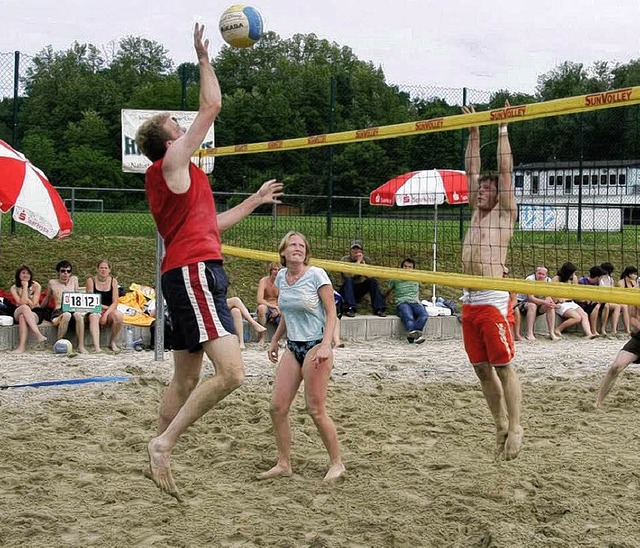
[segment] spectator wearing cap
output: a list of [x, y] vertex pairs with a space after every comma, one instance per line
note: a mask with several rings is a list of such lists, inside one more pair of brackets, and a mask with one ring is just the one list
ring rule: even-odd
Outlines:
[[[380, 317], [386, 317], [386, 301], [379, 287], [378, 280], [375, 278], [357, 274], [357, 275], [342, 273], [342, 284], [339, 291], [343, 298], [343, 314], [348, 317], [355, 317], [357, 310], [357, 305], [361, 300], [365, 294], [369, 293], [374, 314]], [[349, 255], [342, 257], [342, 261], [360, 264], [369, 264], [369, 259], [363, 254], [363, 243], [359, 240], [352, 240]]]

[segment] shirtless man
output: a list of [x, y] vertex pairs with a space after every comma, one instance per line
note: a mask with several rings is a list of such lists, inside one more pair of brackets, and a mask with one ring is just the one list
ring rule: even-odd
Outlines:
[[50, 306], [53, 310], [51, 317], [51, 323], [57, 327], [57, 339], [64, 338], [68, 330], [69, 324], [72, 318], [74, 319], [77, 338], [77, 349], [79, 353], [88, 353], [84, 344], [84, 335], [85, 331], [84, 318], [83, 314], [77, 312], [71, 313], [62, 311], [62, 292], [79, 292], [79, 284], [77, 276], [72, 275], [72, 265], [68, 260], [62, 260], [55, 266], [58, 273], [58, 278], [49, 280], [47, 288], [47, 292], [43, 301], [42, 307]]
[[[235, 225], [262, 204], [277, 204], [282, 193], [282, 183], [272, 180], [265, 182], [260, 189], [235, 207], [217, 215], [214, 198], [207, 175], [190, 160], [199, 148], [222, 106], [222, 94], [208, 54], [209, 41], [203, 39], [204, 27], [196, 23], [193, 36], [200, 74], [199, 111], [186, 132], [169, 113], [155, 115], [141, 125], [136, 135], [136, 142], [140, 149], [152, 162], [145, 175], [145, 188], [150, 210], [167, 248], [162, 263], [162, 289], [173, 324], [172, 339], [174, 362], [174, 374], [161, 400], [158, 433], [148, 444], [149, 469], [144, 472], [162, 490], [180, 500], [170, 466], [170, 455], [178, 440], [188, 427], [241, 385], [244, 379], [244, 367], [238, 338], [226, 298], [228, 280], [223, 265], [220, 234]], [[214, 364], [215, 375], [199, 383], [204, 353]]]
[[[269, 274], [261, 278], [259, 281], [256, 300], [257, 304], [257, 319], [259, 324], [266, 327], [267, 322], [271, 321], [277, 325], [280, 320], [280, 310], [278, 306], [279, 289], [274, 284], [276, 276], [281, 266], [277, 263], [273, 262], [269, 264], [268, 270]], [[259, 333], [259, 344], [264, 347], [265, 341], [266, 330]]]
[[[507, 319], [510, 294], [506, 291], [486, 290], [465, 291], [462, 312], [462, 326], [465, 349], [477, 375], [496, 426], [496, 458], [503, 456], [507, 461], [516, 458], [522, 445], [523, 431], [520, 422], [521, 388], [515, 369], [511, 363], [514, 356], [514, 342]], [[469, 128], [469, 138], [464, 161], [468, 179], [469, 201], [472, 213], [470, 225], [463, 244], [462, 255], [463, 270], [465, 274], [498, 278], [503, 277], [507, 252], [516, 217], [516, 203], [511, 184], [511, 175], [513, 162], [506, 124], [501, 124], [498, 133], [498, 176], [480, 175], [481, 164], [478, 126]], [[476, 112], [474, 108], [462, 107], [465, 114]]]

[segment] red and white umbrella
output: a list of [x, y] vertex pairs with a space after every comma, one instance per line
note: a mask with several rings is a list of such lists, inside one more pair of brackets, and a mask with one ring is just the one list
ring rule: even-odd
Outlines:
[[370, 205], [393, 206], [411, 206], [432, 205], [436, 206], [445, 202], [452, 204], [459, 204], [468, 203], [468, 194], [466, 173], [464, 171], [431, 169], [432, 170], [413, 171], [394, 177], [370, 193]]
[[[437, 246], [438, 206], [446, 202], [451, 205], [468, 203], [468, 189], [466, 172], [457, 170], [450, 170], [430, 169], [432, 170], [413, 171], [398, 176], [388, 181], [370, 193], [370, 204], [384, 206], [434, 206], [433, 266], [433, 272], [437, 271]], [[432, 302], [435, 306], [436, 298], [436, 288], [435, 283], [432, 287]]]
[[42, 171], [31, 164], [24, 156], [0, 139], [0, 210], [3, 214], [13, 208], [13, 218], [17, 221], [27, 225], [51, 239], [57, 237], [63, 238], [71, 233], [73, 223], [61, 197], [48, 180]]

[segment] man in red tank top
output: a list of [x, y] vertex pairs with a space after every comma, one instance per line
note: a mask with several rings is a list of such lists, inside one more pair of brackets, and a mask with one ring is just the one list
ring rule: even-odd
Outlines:
[[[137, 146], [154, 163], [147, 169], [145, 187], [150, 209], [166, 247], [166, 252], [162, 262], [162, 289], [173, 323], [174, 374], [161, 402], [158, 433], [148, 444], [150, 466], [146, 474], [162, 490], [181, 500], [170, 469], [170, 454], [181, 434], [192, 424], [227, 395], [240, 386], [244, 379], [244, 368], [238, 338], [235, 333], [231, 316], [226, 302], [227, 278], [222, 265], [220, 233], [236, 224], [261, 205], [278, 203], [282, 193], [282, 183], [272, 180], [265, 182], [258, 191], [236, 207], [217, 216], [213, 196], [206, 174], [191, 162], [221, 108], [221, 91], [208, 55], [209, 40], [203, 40], [204, 25], [195, 24], [194, 44], [198, 59], [201, 85], [199, 110], [190, 128], [186, 131], [167, 113], [154, 116], [141, 125], [136, 136]], [[204, 352], [215, 366], [216, 375], [198, 385]]]

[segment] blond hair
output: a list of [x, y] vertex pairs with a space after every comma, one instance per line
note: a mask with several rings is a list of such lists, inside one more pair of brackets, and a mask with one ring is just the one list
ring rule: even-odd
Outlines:
[[284, 258], [283, 253], [286, 248], [289, 244], [291, 237], [296, 236], [300, 237], [305, 245], [305, 255], [304, 264], [308, 266], [311, 252], [310, 246], [305, 236], [301, 233], [294, 231], [289, 231], [282, 239], [280, 243], [278, 248], [278, 252], [280, 256], [280, 262], [282, 266], [286, 266], [286, 262]]

